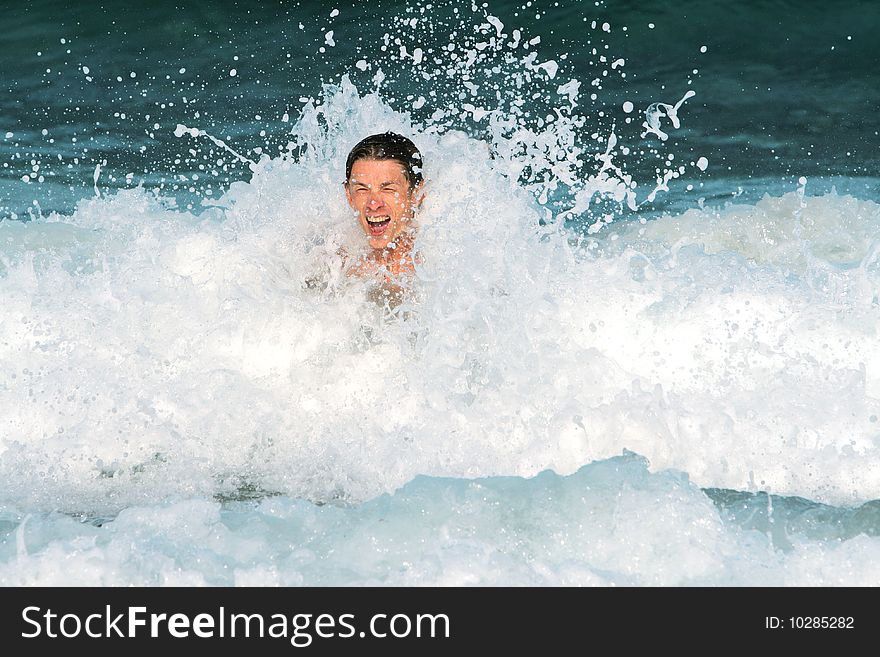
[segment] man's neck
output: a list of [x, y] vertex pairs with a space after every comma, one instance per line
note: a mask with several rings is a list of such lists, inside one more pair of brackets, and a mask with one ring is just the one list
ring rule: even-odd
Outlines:
[[393, 275], [404, 273], [410, 273], [414, 272], [413, 255], [414, 235], [408, 232], [400, 235], [382, 249], [372, 249], [368, 259], [375, 266], [385, 269]]
[[412, 233], [402, 233], [384, 247], [373, 250], [373, 254], [377, 259], [384, 260], [391, 258], [399, 258], [406, 255], [412, 250], [414, 239]]

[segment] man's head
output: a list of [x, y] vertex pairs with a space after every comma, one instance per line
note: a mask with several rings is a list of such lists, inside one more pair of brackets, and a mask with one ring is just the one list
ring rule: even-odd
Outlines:
[[348, 203], [358, 214], [358, 218], [372, 248], [383, 249], [396, 240], [405, 229], [414, 215], [415, 208], [420, 204], [423, 180], [421, 171], [422, 163], [421, 155], [411, 140], [396, 133], [388, 132], [367, 137], [357, 144], [349, 154], [346, 163], [346, 180], [344, 184]]

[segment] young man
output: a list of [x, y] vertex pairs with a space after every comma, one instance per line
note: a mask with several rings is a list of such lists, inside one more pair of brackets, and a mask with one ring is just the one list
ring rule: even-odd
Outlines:
[[346, 163], [346, 178], [344, 185], [347, 201], [355, 212], [371, 249], [348, 269], [349, 275], [366, 276], [381, 275], [388, 281], [402, 274], [414, 274], [413, 244], [415, 228], [414, 217], [423, 197], [422, 157], [411, 140], [392, 131], [365, 137], [349, 153]]

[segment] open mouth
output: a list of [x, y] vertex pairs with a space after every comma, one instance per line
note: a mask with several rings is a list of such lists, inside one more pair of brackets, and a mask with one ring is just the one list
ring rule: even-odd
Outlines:
[[367, 222], [370, 234], [376, 236], [383, 234], [390, 222], [390, 217], [386, 216], [376, 216], [374, 217], [366, 217]]

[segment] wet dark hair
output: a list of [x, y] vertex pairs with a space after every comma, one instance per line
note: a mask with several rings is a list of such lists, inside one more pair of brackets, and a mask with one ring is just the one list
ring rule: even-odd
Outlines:
[[382, 160], [393, 160], [398, 162], [402, 165], [411, 190], [422, 182], [422, 158], [420, 152], [411, 140], [399, 134], [391, 132], [385, 132], [366, 137], [357, 144], [348, 155], [346, 163], [346, 183], [350, 180], [352, 167], [355, 161], [363, 159]]

